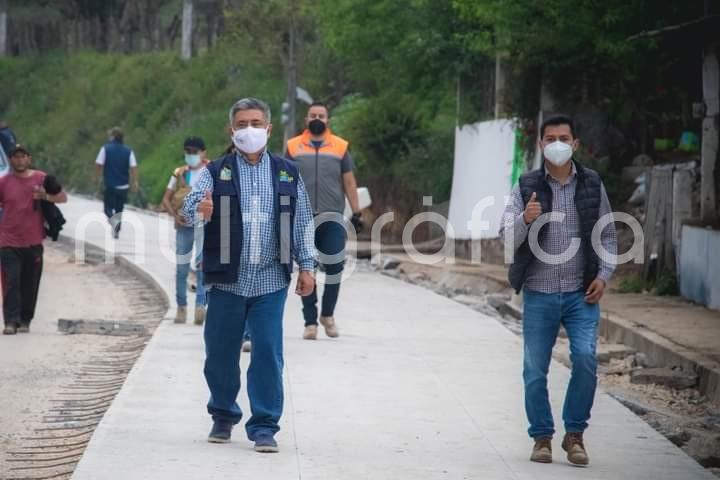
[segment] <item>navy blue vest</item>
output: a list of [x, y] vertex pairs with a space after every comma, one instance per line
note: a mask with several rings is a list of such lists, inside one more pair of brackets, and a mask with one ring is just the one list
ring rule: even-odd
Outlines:
[[[210, 221], [204, 226], [203, 269], [206, 283], [233, 283], [237, 281], [238, 272], [243, 242], [243, 225], [240, 201], [240, 184], [238, 173], [236, 153], [229, 153], [206, 166], [213, 179], [213, 213]], [[288, 281], [292, 272], [294, 252], [293, 230], [298, 192], [297, 185], [299, 171], [293, 162], [282, 157], [269, 154], [273, 178], [273, 187], [275, 194], [275, 220], [280, 249], [280, 261], [285, 270]], [[226, 168], [231, 172], [230, 180], [225, 180], [221, 173]]]
[[[584, 167], [573, 159], [577, 173], [577, 182], [574, 200], [580, 222], [581, 246], [583, 250], [585, 263], [583, 278], [583, 285], [586, 290], [592, 281], [596, 278], [599, 270], [599, 258], [592, 246], [591, 237], [592, 231], [599, 218], [599, 211], [601, 200], [602, 182], [598, 173], [593, 170]], [[535, 191], [537, 200], [541, 204], [543, 213], [551, 212], [553, 208], [553, 195], [551, 187], [547, 182], [545, 170], [542, 165], [540, 168], [522, 175], [519, 181], [520, 192], [525, 206]], [[510, 266], [508, 274], [511, 286], [519, 293], [527, 277], [527, 270], [530, 265], [537, 260], [529, 246], [529, 241], [527, 238], [515, 253], [513, 264]], [[541, 244], [547, 232], [548, 223], [540, 229], [538, 239]]]
[[118, 141], [114, 141], [104, 145], [105, 153], [105, 164], [103, 168], [103, 176], [105, 187], [115, 188], [119, 186], [129, 185], [129, 174], [131, 149]]

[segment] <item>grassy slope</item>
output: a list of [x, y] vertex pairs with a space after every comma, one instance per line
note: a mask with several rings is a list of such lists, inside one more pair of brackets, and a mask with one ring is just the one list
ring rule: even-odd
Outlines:
[[[83, 52], [69, 56], [57, 54], [0, 60], [0, 117], [11, 124], [20, 141], [32, 149], [36, 166], [58, 175], [69, 186], [80, 192], [94, 192], [93, 162], [99, 148], [105, 141], [107, 129], [116, 124], [125, 128], [126, 142], [135, 149], [140, 165], [143, 199], [158, 203], [173, 167], [182, 163], [182, 140], [189, 135], [200, 135], [205, 139], [211, 157], [218, 155], [227, 144], [226, 126], [228, 110], [233, 101], [244, 96], [257, 96], [270, 102], [273, 112], [278, 113], [285, 89], [281, 72], [268, 70], [252, 58], [237, 58], [236, 50], [217, 48], [212, 53], [184, 63], [175, 54], [161, 53], [127, 56]], [[281, 142], [281, 125], [277, 126], [270, 145], [277, 149]]]

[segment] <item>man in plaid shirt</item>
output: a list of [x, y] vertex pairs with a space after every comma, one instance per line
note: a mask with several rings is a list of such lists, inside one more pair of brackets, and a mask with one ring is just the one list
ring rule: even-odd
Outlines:
[[[570, 463], [577, 465], [588, 465], [589, 461], [582, 434], [587, 427], [597, 384], [596, 342], [599, 319], [599, 301], [614, 270], [617, 239], [608, 198], [600, 176], [571, 158], [579, 146], [570, 117], [558, 116], [546, 120], [540, 128], [539, 143], [543, 151], [544, 164], [540, 169], [524, 174], [511, 194], [511, 199], [504, 213], [501, 231], [507, 245], [514, 249], [514, 258], [510, 270], [510, 282], [517, 291], [523, 290], [524, 305], [523, 318], [525, 407], [530, 425], [528, 432], [535, 442], [531, 456], [533, 462], [552, 463], [552, 437], [555, 432], [547, 387], [547, 377], [553, 349], [560, 326], [564, 326], [570, 342], [572, 370], [563, 411], [563, 419], [566, 433], [562, 445]], [[600, 245], [593, 245], [593, 231], [603, 217], [609, 221], [600, 233]]]
[[209, 287], [207, 315], [204, 332], [206, 359], [204, 371], [211, 395], [207, 408], [214, 422], [208, 441], [215, 443], [228, 443], [234, 425], [242, 419], [242, 413], [236, 401], [240, 386], [239, 358], [246, 324], [253, 340], [250, 365], [247, 372], [249, 397], [252, 415], [245, 426], [248, 437], [259, 452], [277, 452], [276, 434], [283, 407], [283, 313], [294, 259], [300, 267], [296, 293], [302, 296], [311, 294], [315, 286], [314, 271], [316, 261], [313, 216], [303, 181], [293, 163], [268, 152], [266, 146], [271, 129], [269, 108], [263, 101], [247, 97], [235, 103], [230, 111], [233, 147], [229, 152], [206, 167], [185, 200], [182, 211], [188, 225], [204, 221], [203, 268], [205, 283]]

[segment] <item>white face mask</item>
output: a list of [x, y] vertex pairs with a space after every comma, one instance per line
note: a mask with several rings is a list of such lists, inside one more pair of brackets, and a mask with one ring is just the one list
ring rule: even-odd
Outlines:
[[258, 152], [266, 146], [268, 138], [268, 132], [266, 128], [249, 127], [237, 130], [233, 130], [233, 134], [232, 136], [233, 142], [237, 149], [246, 154], [253, 154]]
[[570, 160], [573, 154], [572, 146], [564, 142], [558, 140], [544, 147], [543, 152], [546, 159], [556, 166], [563, 166]]

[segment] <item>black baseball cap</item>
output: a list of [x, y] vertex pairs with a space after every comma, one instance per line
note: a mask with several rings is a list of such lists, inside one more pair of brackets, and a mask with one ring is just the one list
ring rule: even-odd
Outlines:
[[17, 144], [14, 148], [11, 149], [9, 153], [9, 157], [13, 157], [16, 153], [21, 152], [22, 152], [29, 156], [31, 155], [29, 151], [22, 145], [21, 144]]
[[193, 148], [197, 148], [199, 150], [206, 150], [205, 144], [202, 138], [196, 136], [192, 136], [185, 139], [184, 144], [184, 148], [193, 147]]

